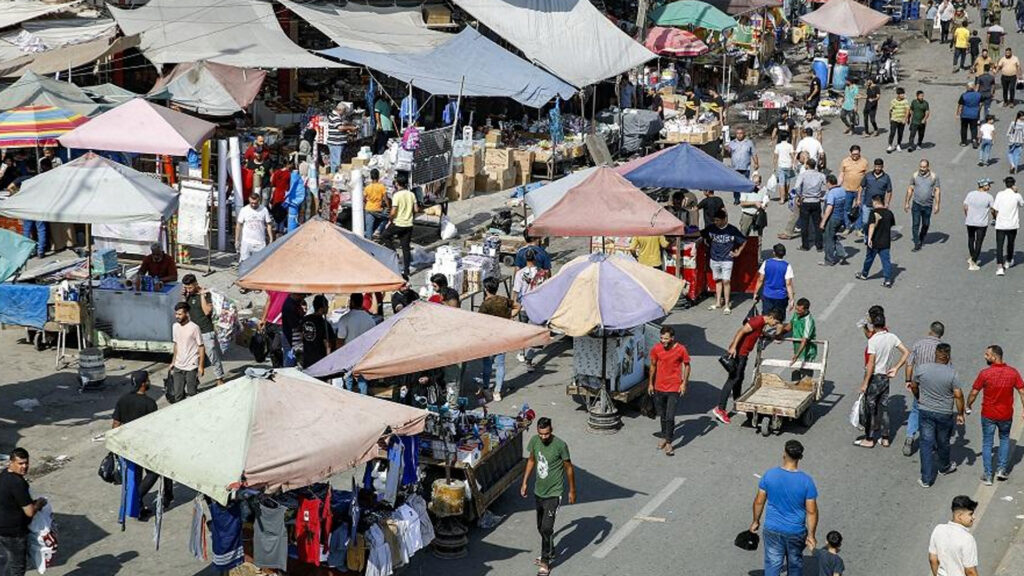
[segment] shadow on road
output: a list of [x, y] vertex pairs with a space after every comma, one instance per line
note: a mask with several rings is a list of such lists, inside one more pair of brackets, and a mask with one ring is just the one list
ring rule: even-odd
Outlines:
[[557, 530], [555, 534], [555, 551], [556, 563], [561, 563], [591, 546], [597, 546], [603, 543], [612, 531], [612, 525], [604, 515], [591, 517], [579, 518]]

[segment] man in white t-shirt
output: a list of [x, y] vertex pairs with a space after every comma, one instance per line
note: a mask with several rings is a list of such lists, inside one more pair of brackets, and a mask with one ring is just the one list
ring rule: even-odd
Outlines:
[[973, 271], [980, 270], [979, 261], [983, 243], [991, 218], [991, 210], [994, 199], [990, 192], [992, 180], [988, 178], [982, 178], [977, 181], [978, 188], [968, 193], [963, 201], [965, 220], [965, 225], [967, 229], [969, 254], [968, 259], [968, 270]]
[[[542, 284], [547, 276], [546, 271], [538, 267], [536, 261], [536, 253], [532, 248], [528, 248], [525, 253], [526, 266], [518, 270], [514, 275], [512, 292], [514, 307], [521, 307], [523, 296]], [[534, 371], [533, 359], [539, 348], [528, 348], [516, 356], [518, 360], [526, 364], [527, 371]], [[525, 322], [529, 322], [525, 311], [521, 310], [520, 319]]]
[[1019, 224], [1019, 215], [1020, 207], [1024, 205], [1024, 199], [1016, 190], [1014, 177], [1007, 177], [1003, 180], [1007, 188], [996, 194], [991, 208], [995, 218], [996, 240], [996, 256], [998, 267], [996, 276], [1004, 276], [1006, 268], [1014, 267], [1014, 246]]
[[755, 228], [758, 211], [766, 209], [770, 201], [770, 192], [767, 187], [761, 187], [761, 175], [755, 173], [752, 179], [755, 185], [755, 189], [751, 192], [740, 194], [740, 201], [741, 211], [740, 230], [745, 236], [749, 236], [753, 228], [754, 235], [761, 235], [763, 229]]
[[821, 163], [824, 155], [824, 150], [822, 145], [818, 139], [814, 137], [812, 129], [804, 128], [804, 136], [798, 143], [795, 150], [798, 156], [801, 152], [806, 152], [809, 158], [814, 160], [818, 163], [819, 167], [823, 167]]
[[774, 151], [777, 185], [779, 191], [780, 203], [785, 204], [788, 199], [788, 194], [790, 186], [796, 177], [796, 172], [795, 168], [796, 156], [795, 149], [790, 141], [786, 140], [776, 144]]
[[253, 254], [264, 248], [272, 237], [272, 225], [273, 221], [266, 207], [260, 205], [261, 198], [258, 193], [252, 193], [249, 198], [249, 204], [239, 210], [236, 222], [235, 239], [236, 249], [239, 254], [239, 263], [243, 262]]
[[885, 315], [879, 311], [870, 317], [870, 335], [867, 347], [867, 358], [861, 389], [861, 421], [864, 425], [865, 436], [854, 441], [855, 446], [872, 449], [878, 439], [883, 446], [889, 446], [891, 437], [889, 422], [888, 405], [890, 380], [907, 361], [910, 352], [897, 336], [887, 330]]
[[975, 521], [974, 513], [979, 503], [964, 495], [959, 495], [952, 500], [952, 520], [945, 524], [940, 524], [934, 528], [929, 541], [929, 562], [933, 576], [977, 576], [978, 555], [976, 542], [970, 530]]
[[339, 348], [376, 326], [376, 322], [371, 314], [364, 309], [363, 295], [359, 293], [350, 294], [348, 312], [341, 316], [334, 325]]

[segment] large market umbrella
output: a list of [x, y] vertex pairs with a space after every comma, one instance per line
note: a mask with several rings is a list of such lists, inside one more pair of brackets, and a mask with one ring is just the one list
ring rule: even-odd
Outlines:
[[336, 388], [290, 370], [267, 374], [252, 373], [106, 432], [106, 448], [126, 459], [226, 504], [232, 492], [243, 487], [273, 492], [305, 487], [362, 464], [376, 456], [378, 441], [388, 433], [404, 436], [422, 433], [427, 411]]
[[859, 37], [866, 36], [885, 25], [889, 21], [890, 17], [853, 0], [831, 0], [809, 14], [801, 15], [800, 19], [817, 29], [830, 33], [848, 37]]
[[237, 112], [246, 110], [257, 96], [267, 75], [266, 71], [250, 68], [243, 68], [210, 62], [200, 62], [179, 63], [168, 75], [159, 78], [149, 94], [150, 98], [163, 98], [168, 99], [184, 109], [211, 116], [229, 116]]
[[[532, 204], [536, 217], [529, 228], [531, 234], [539, 236], [638, 236], [683, 235], [686, 226], [663, 207], [609, 167], [602, 166], [595, 169], [584, 179], [565, 191], [561, 197], [542, 211], [538, 211], [538, 205]], [[543, 186], [536, 192], [544, 192]]]
[[36, 249], [36, 242], [22, 235], [6, 229], [0, 229], [0, 282], [5, 282], [22, 267]]
[[395, 252], [318, 217], [308, 221], [295, 230], [281, 237], [239, 265], [237, 285], [249, 289], [309, 293], [321, 293], [340, 294], [385, 291], [401, 288], [405, 281], [402, 277]]
[[99, 115], [86, 125], [62, 136], [59, 143], [68, 148], [179, 156], [186, 156], [189, 150], [198, 150], [203, 142], [214, 134], [215, 124], [152, 103], [137, 97]]
[[537, 288], [523, 296], [523, 304], [531, 323], [543, 324], [574, 337], [587, 335], [597, 327], [610, 330], [631, 328], [666, 316], [676, 303], [683, 290], [683, 281], [657, 269], [642, 265], [625, 255], [597, 253], [578, 257], [562, 267], [558, 273]]
[[708, 3], [696, 0], [679, 0], [659, 7], [651, 13], [651, 20], [659, 26], [691, 26], [695, 28], [702, 28], [714, 31], [721, 31], [738, 25], [736, 20]]
[[663, 188], [743, 192], [748, 192], [754, 189], [754, 183], [736, 171], [699, 149], [685, 142], [616, 167], [615, 171], [636, 186], [646, 188], [665, 187]]
[[0, 111], [7, 110], [24, 106], [45, 105], [55, 106], [85, 116], [91, 116], [101, 109], [100, 105], [93, 101], [83, 89], [69, 82], [61, 81], [29, 71], [22, 76], [9, 86], [0, 92]]
[[707, 0], [707, 2], [724, 12], [731, 15], [738, 15], [764, 8], [771, 8], [783, 6], [783, 0]]
[[87, 153], [72, 161], [25, 181], [19, 192], [0, 203], [0, 215], [11, 218], [51, 222], [90, 224], [116, 224], [162, 220], [172, 216], [178, 205], [178, 192], [150, 176], [92, 153]]
[[654, 26], [649, 31], [644, 44], [651, 51], [660, 55], [666, 55], [678, 57], [694, 57], [702, 55], [708, 52], [709, 48], [705, 42], [691, 32], [677, 28], [669, 28]]
[[376, 379], [418, 372], [507, 352], [546, 344], [549, 339], [548, 331], [544, 328], [430, 302], [418, 302], [406, 308], [353, 340], [307, 369], [306, 374], [323, 377], [351, 371], [368, 379]]
[[51, 105], [32, 105], [15, 108], [0, 114], [0, 148], [48, 146], [55, 144], [60, 136], [87, 122], [86, 118], [78, 114]]

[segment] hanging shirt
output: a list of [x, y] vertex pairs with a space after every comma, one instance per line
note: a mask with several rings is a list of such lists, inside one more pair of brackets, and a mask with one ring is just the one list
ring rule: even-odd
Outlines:
[[207, 524], [207, 517], [201, 502], [201, 497], [197, 495], [193, 502], [193, 506], [191, 526], [189, 537], [189, 550], [195, 560], [208, 561], [206, 530]]
[[212, 563], [214, 568], [223, 572], [230, 570], [242, 564], [244, 560], [244, 553], [242, 541], [242, 526], [239, 503], [237, 501], [225, 507], [216, 502], [211, 500], [209, 504], [212, 519], [211, 530], [213, 557]]
[[[365, 547], [369, 550], [369, 554], [365, 559], [365, 576], [389, 576], [393, 573], [392, 562], [392, 557], [390, 549], [385, 538], [384, 532], [376, 523], [370, 526], [365, 535]], [[353, 569], [352, 555], [350, 551], [349, 558], [349, 570]]]
[[260, 502], [258, 516], [253, 525], [254, 538], [253, 549], [253, 563], [260, 568], [270, 568], [280, 570], [287, 570], [288, 547], [287, 532], [285, 525], [285, 507], [280, 505], [270, 506]]
[[320, 566], [321, 524], [321, 500], [313, 498], [301, 498], [295, 520], [295, 537], [299, 561], [316, 566]]
[[401, 100], [400, 109], [400, 119], [407, 124], [415, 123], [418, 118], [419, 105], [417, 99], [410, 94]]

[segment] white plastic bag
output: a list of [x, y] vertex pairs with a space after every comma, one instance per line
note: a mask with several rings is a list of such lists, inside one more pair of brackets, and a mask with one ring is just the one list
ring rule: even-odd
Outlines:
[[777, 175], [773, 173], [769, 178], [766, 184], [766, 187], [770, 194], [777, 189], [778, 185]]
[[440, 223], [440, 236], [442, 240], [448, 240], [457, 236], [458, 232], [456, 227], [447, 216], [442, 216]]
[[854, 403], [852, 407], [850, 412], [849, 419], [851, 425], [857, 428], [862, 428], [860, 420], [861, 411], [861, 407], [863, 400], [863, 394], [860, 394], [857, 399]]

